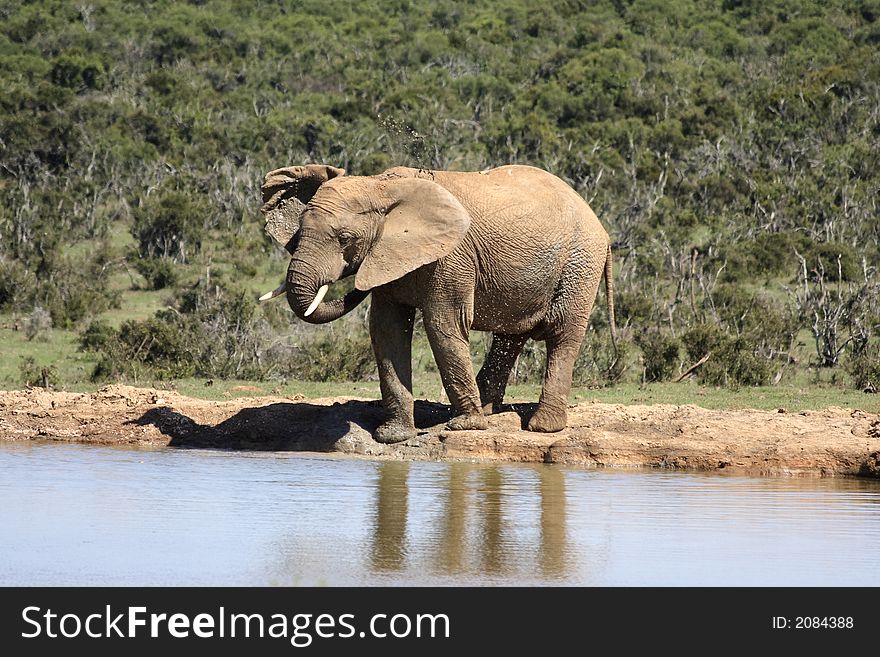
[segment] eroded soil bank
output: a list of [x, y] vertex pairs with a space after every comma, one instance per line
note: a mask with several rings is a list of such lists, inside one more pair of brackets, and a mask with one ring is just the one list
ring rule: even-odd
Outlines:
[[416, 419], [422, 433], [416, 439], [390, 446], [373, 442], [371, 432], [381, 420], [382, 410], [377, 401], [352, 398], [304, 399], [300, 396], [247, 398], [207, 402], [167, 391], [110, 385], [91, 395], [34, 389], [26, 391], [0, 391], [0, 440], [56, 440], [108, 445], [113, 444], [242, 449], [316, 451], [399, 459], [467, 460], [565, 463], [590, 467], [654, 467], [726, 471], [756, 475], [866, 476], [880, 478], [880, 415], [841, 408], [798, 412], [746, 410], [708, 410], [692, 405], [629, 405], [582, 403], [569, 409], [569, 428], [557, 434], [536, 434], [520, 429], [534, 409], [534, 404], [513, 404], [507, 411], [491, 417], [489, 431], [446, 432], [444, 425], [449, 418], [449, 406], [425, 401], [416, 401]]

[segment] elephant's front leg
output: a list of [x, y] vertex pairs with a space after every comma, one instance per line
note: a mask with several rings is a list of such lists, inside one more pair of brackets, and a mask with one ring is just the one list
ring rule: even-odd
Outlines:
[[471, 362], [469, 343], [469, 332], [473, 316], [473, 306], [468, 304], [451, 301], [426, 304], [423, 310], [425, 330], [440, 373], [443, 384], [456, 415], [446, 426], [453, 430], [463, 430], [486, 429], [488, 425], [487, 419], [482, 413], [480, 397]]
[[374, 438], [379, 442], [393, 444], [416, 436], [413, 413], [411, 347], [415, 309], [395, 302], [380, 292], [374, 292], [370, 312], [370, 329], [372, 346], [377, 362], [382, 400], [386, 413], [386, 421], [375, 431]]

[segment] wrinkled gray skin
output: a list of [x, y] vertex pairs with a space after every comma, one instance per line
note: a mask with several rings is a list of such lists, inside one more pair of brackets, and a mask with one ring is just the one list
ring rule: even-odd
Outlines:
[[[574, 365], [604, 272], [610, 317], [614, 318], [609, 237], [586, 202], [564, 182], [543, 170], [517, 165], [470, 173], [394, 168], [374, 177], [348, 177], [339, 169], [317, 164], [276, 170], [267, 175], [263, 188], [269, 233], [275, 230], [292, 255], [283, 291], [297, 317], [316, 324], [331, 321], [351, 310], [371, 292], [370, 330], [387, 418], [373, 436], [382, 443], [396, 442], [415, 436], [411, 374], [411, 343], [415, 310], [421, 309], [425, 328], [445, 389], [457, 415], [448, 424], [449, 429], [486, 429], [486, 416], [500, 408], [511, 369], [527, 338], [545, 340], [548, 355], [543, 389], [537, 409], [527, 425], [531, 431], [556, 432], [566, 427], [568, 398]], [[340, 300], [320, 303], [311, 315], [305, 316], [320, 287], [354, 275], [356, 289]], [[468, 341], [470, 329], [493, 332], [491, 348], [477, 377], [473, 372]], [[284, 215], [285, 197], [305, 203], [297, 236], [288, 240], [277, 219]], [[287, 205], [288, 219], [295, 212]]]

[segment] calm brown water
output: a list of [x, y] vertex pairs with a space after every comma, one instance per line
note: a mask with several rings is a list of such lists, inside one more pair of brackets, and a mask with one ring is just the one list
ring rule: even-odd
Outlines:
[[860, 480], [767, 479], [645, 471], [587, 471], [550, 466], [380, 462], [283, 453], [253, 453], [170, 449], [144, 451], [72, 445], [0, 443], [0, 585], [874, 585], [880, 584], [880, 483]]

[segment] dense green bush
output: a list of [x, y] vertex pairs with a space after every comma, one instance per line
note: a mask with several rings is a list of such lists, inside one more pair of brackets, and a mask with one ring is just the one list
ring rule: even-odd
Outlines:
[[767, 384], [770, 373], [770, 368], [767, 360], [756, 355], [754, 345], [745, 337], [727, 335], [716, 348], [712, 357], [700, 370], [699, 378], [702, 382], [712, 385], [722, 385], [735, 388], [741, 386], [754, 386]]
[[139, 254], [146, 258], [164, 258], [184, 263], [199, 251], [206, 219], [206, 211], [204, 206], [199, 200], [181, 191], [170, 191], [148, 197], [141, 206], [134, 209], [134, 223], [131, 230], [138, 243]]
[[53, 325], [58, 328], [71, 329], [84, 320], [111, 308], [118, 307], [120, 303], [120, 292], [107, 288], [107, 278], [96, 273], [78, 271], [72, 263], [69, 268], [65, 267], [56, 277], [44, 286], [46, 302], [52, 315]]
[[783, 233], [761, 233], [750, 239], [728, 245], [723, 249], [719, 258], [725, 265], [723, 279], [729, 282], [746, 282], [769, 279], [780, 276], [791, 276], [801, 265], [798, 254], [804, 258], [809, 270], [821, 270], [828, 281], [853, 281], [858, 279], [861, 273], [859, 252], [851, 246], [837, 242], [819, 242], [803, 234]]
[[250, 294], [237, 290], [229, 290], [216, 286], [210, 290], [203, 284], [189, 290], [180, 301], [177, 308], [159, 311], [150, 319], [125, 321], [109, 338], [106, 325], [92, 323], [80, 336], [81, 350], [95, 351], [100, 358], [93, 374], [94, 381], [128, 377], [136, 381], [144, 377], [167, 379], [196, 376], [227, 378], [263, 379], [266, 367], [261, 361], [260, 341], [266, 337], [264, 322], [256, 315], [256, 303]]
[[880, 392], [880, 343], [862, 343], [851, 350], [846, 365], [847, 372], [851, 375], [854, 387], [860, 390], [875, 393]]
[[295, 343], [271, 338], [269, 324], [258, 310], [252, 294], [216, 285], [207, 290], [203, 281], [179, 297], [176, 307], [161, 311], [146, 320], [124, 322], [117, 330], [101, 321], [92, 322], [80, 335], [79, 349], [97, 354], [99, 361], [91, 377], [96, 381], [121, 378], [133, 380], [199, 377], [248, 379], [361, 380], [375, 372], [375, 363], [365, 322], [340, 321], [334, 330], [311, 330], [298, 334]]
[[[130, 377], [136, 382], [144, 376], [159, 379], [187, 378], [196, 374], [198, 353], [195, 349], [202, 337], [194, 333], [195, 325], [186, 321], [178, 312], [170, 311], [159, 311], [153, 318], [141, 321], [127, 321], [121, 325], [113, 340], [104, 343], [98, 347], [99, 361], [92, 375], [93, 380], [99, 381], [124, 377]], [[88, 343], [85, 334], [80, 343]]]
[[680, 347], [680, 342], [675, 336], [658, 329], [649, 329], [636, 335], [635, 342], [642, 352], [644, 372], [644, 380], [651, 382], [668, 380], [679, 365]]
[[175, 267], [172, 259], [164, 257], [158, 257], [152, 258], [148, 257], [142, 258], [135, 257], [133, 260], [135, 269], [145, 278], [151, 289], [158, 290], [175, 286], [179, 280], [179, 272]]
[[293, 354], [286, 373], [297, 379], [316, 381], [360, 381], [375, 373], [376, 367], [369, 336], [366, 330], [342, 334], [330, 331], [317, 332], [313, 338], [300, 346]]
[[35, 275], [27, 269], [23, 263], [17, 260], [7, 260], [0, 256], [0, 311], [19, 310], [31, 303], [35, 297], [37, 281]]
[[697, 379], [704, 384], [733, 387], [762, 385], [767, 383], [770, 373], [770, 364], [768, 360], [756, 354], [757, 346], [745, 336], [732, 334], [713, 324], [695, 325], [681, 337], [689, 359], [693, 364], [708, 354], [708, 360], [696, 370]]
[[587, 330], [583, 345], [575, 364], [573, 375], [573, 386], [604, 386], [612, 384], [621, 380], [628, 366], [631, 349], [630, 340], [624, 335], [617, 333], [616, 345], [612, 342], [610, 334], [606, 329], [598, 330]]
[[689, 329], [682, 337], [682, 342], [689, 360], [693, 363], [697, 361], [716, 349], [723, 340], [725, 336], [724, 331], [716, 324], [696, 324]]
[[[656, 301], [652, 295], [643, 290], [620, 290], [615, 293], [615, 312], [617, 324], [621, 326], [631, 325], [640, 326], [649, 325], [657, 312]], [[601, 306], [601, 303], [595, 304]]]
[[104, 65], [97, 56], [88, 57], [72, 53], [61, 55], [54, 60], [49, 76], [52, 83], [61, 87], [65, 87], [81, 93], [86, 91], [99, 89], [103, 87]]
[[60, 383], [59, 377], [57, 369], [54, 365], [39, 365], [34, 357], [28, 356], [22, 358], [19, 364], [20, 380], [22, 385], [27, 388], [37, 386], [45, 388], [50, 388], [56, 386]]
[[108, 351], [112, 342], [116, 338], [117, 334], [116, 330], [105, 321], [101, 320], [93, 320], [89, 324], [82, 332], [79, 337], [79, 347], [80, 351], [89, 352], [97, 352]]

